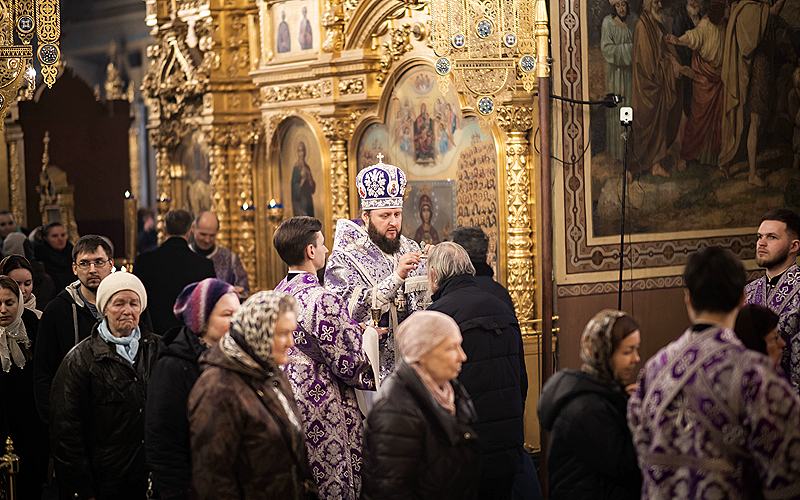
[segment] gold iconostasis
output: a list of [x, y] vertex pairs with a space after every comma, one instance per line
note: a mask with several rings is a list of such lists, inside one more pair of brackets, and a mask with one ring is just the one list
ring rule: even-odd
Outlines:
[[[336, 219], [360, 216], [354, 179], [360, 169], [377, 162], [377, 155], [404, 170], [409, 180], [404, 207], [403, 235], [421, 242], [436, 243], [446, 240], [456, 226], [481, 226], [490, 239], [489, 261], [498, 279], [509, 287], [528, 344], [535, 341], [536, 295], [534, 284], [534, 175], [536, 163], [529, 140], [536, 122], [531, 97], [499, 103], [491, 120], [483, 119], [451, 85], [444, 93], [439, 84], [430, 43], [430, 16], [428, 3], [391, 0], [321, 0], [247, 1], [147, 0], [147, 19], [155, 42], [148, 50], [151, 65], [142, 87], [148, 107], [150, 137], [156, 152], [159, 221], [170, 208], [214, 209], [221, 220], [220, 242], [239, 253], [256, 289], [270, 288], [282, 278], [285, 269], [271, 246], [273, 230], [281, 220], [296, 215], [312, 215], [321, 219], [330, 248]], [[534, 411], [529, 411], [529, 443], [539, 446]], [[529, 372], [538, 373], [538, 359], [531, 358]], [[539, 343], [525, 351], [535, 357]]]

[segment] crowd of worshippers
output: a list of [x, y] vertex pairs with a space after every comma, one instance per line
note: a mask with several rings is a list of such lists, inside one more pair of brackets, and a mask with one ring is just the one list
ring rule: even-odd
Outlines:
[[[242, 302], [242, 290], [215, 275], [210, 259], [190, 248], [193, 219], [180, 209], [165, 215], [166, 241], [138, 257], [132, 272], [114, 271], [112, 248], [103, 236], [82, 236], [71, 250], [75, 276], [39, 314], [33, 294], [33, 267], [26, 257], [12, 253], [0, 263], [0, 434], [12, 437], [19, 458], [18, 498], [40, 498], [48, 492], [62, 498], [95, 499], [191, 498], [210, 499], [492, 499], [541, 498], [535, 468], [523, 445], [523, 416], [528, 386], [522, 337], [510, 296], [487, 265], [488, 237], [478, 228], [455, 228], [449, 241], [423, 247], [401, 235], [404, 173], [383, 163], [363, 170], [357, 179], [363, 212], [358, 220], [338, 220], [329, 257], [321, 221], [305, 216], [287, 219], [275, 230], [273, 244], [289, 272], [273, 290], [254, 293]], [[545, 384], [537, 407], [541, 424], [550, 433], [547, 458], [550, 499], [699, 498], [800, 498], [800, 306], [800, 273], [795, 262], [800, 251], [800, 216], [781, 208], [767, 213], [759, 226], [755, 254], [766, 275], [747, 285], [743, 264], [728, 250], [710, 246], [690, 255], [684, 271], [685, 303], [692, 326], [639, 368], [640, 327], [623, 311], [603, 310], [588, 322], [580, 341], [581, 370], [561, 370]]]

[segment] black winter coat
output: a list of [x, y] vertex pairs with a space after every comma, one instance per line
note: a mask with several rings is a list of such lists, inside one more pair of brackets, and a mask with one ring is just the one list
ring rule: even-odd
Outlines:
[[54, 376], [66, 354], [78, 343], [90, 335], [97, 320], [78, 294], [77, 289], [79, 282], [75, 283], [60, 292], [45, 308], [39, 323], [39, 332], [35, 346], [33, 367], [34, 371], [35, 386], [34, 390], [37, 408], [41, 419], [45, 422], [49, 422], [49, 407], [50, 389]]
[[544, 386], [538, 406], [539, 419], [543, 428], [551, 432], [548, 459], [550, 494], [551, 500], [567, 499], [572, 500], [613, 500], [640, 499], [641, 476], [631, 435], [626, 422], [627, 396], [621, 387], [612, 387], [583, 372], [572, 370], [562, 370], [554, 375]]
[[91, 336], [80, 343], [68, 353], [56, 374], [51, 391], [51, 439], [60, 493], [70, 498], [81, 499], [93, 497], [97, 499], [144, 498], [147, 481], [145, 466], [144, 433], [144, 411], [147, 385], [159, 351], [159, 337], [146, 331], [142, 332], [135, 364], [131, 364], [116, 352], [116, 348], [103, 340], [95, 327]]
[[41, 498], [41, 487], [46, 478], [48, 456], [47, 429], [38, 416], [33, 395], [33, 369], [32, 350], [37, 342], [38, 319], [33, 311], [25, 310], [22, 316], [28, 338], [31, 342], [31, 348], [21, 347], [27, 361], [23, 369], [12, 363], [9, 372], [3, 372], [0, 368], [0, 438], [3, 445], [0, 449], [5, 450], [5, 438], [10, 436], [13, 441], [15, 452], [20, 458], [22, 465], [16, 478], [17, 483], [17, 499]]
[[134, 268], [134, 274], [140, 278], [148, 293], [148, 307], [143, 315], [143, 323], [149, 326], [158, 334], [182, 325], [172, 312], [176, 298], [186, 285], [208, 278], [216, 277], [213, 261], [192, 251], [186, 240], [180, 237], [169, 237], [158, 249], [138, 255]]
[[494, 271], [489, 265], [484, 262], [477, 262], [473, 261], [472, 263], [476, 271], [475, 278], [478, 287], [494, 295], [508, 305], [511, 310], [515, 310], [512, 298], [506, 288], [494, 280]]
[[369, 500], [428, 500], [469, 500], [477, 497], [478, 473], [477, 437], [471, 425], [475, 419], [475, 411], [469, 396], [458, 381], [452, 381], [456, 398], [456, 416], [451, 415], [435, 401], [414, 370], [409, 365], [401, 364], [385, 381], [378, 399], [369, 414], [365, 425], [362, 476], [362, 499]]
[[63, 250], [56, 250], [43, 240], [40, 244], [36, 245], [34, 250], [35, 258], [42, 263], [47, 274], [52, 278], [56, 290], [61, 290], [77, 279], [72, 270], [72, 257], [73, 245], [69, 241]]
[[189, 499], [191, 490], [191, 461], [190, 436], [187, 405], [190, 392], [200, 375], [199, 357], [206, 349], [197, 336], [184, 326], [170, 330], [163, 338], [161, 350], [149, 383], [146, 407], [146, 419], [145, 440], [148, 469], [153, 473], [154, 485], [162, 500], [173, 499]]
[[458, 379], [470, 395], [477, 411], [475, 429], [480, 437], [479, 447], [481, 455], [481, 491], [495, 491], [502, 484], [507, 484], [510, 492], [510, 478], [519, 466], [522, 457], [524, 437], [523, 420], [524, 407], [528, 384], [521, 335], [517, 318], [504, 302], [493, 294], [479, 288], [473, 276], [461, 275], [446, 280], [432, 297], [433, 301], [428, 310], [441, 312], [450, 316], [458, 323], [463, 337], [462, 347], [467, 357]]

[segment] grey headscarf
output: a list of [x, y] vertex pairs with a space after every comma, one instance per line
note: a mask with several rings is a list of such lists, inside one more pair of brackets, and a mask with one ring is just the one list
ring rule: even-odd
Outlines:
[[24, 250], [24, 241], [26, 240], [26, 236], [20, 232], [13, 232], [6, 236], [3, 241], [2, 252], [2, 256], [18, 255], [26, 257]]

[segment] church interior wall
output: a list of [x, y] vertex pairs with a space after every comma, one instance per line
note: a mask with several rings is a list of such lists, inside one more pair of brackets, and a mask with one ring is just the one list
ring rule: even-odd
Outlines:
[[[642, 325], [643, 361], [679, 334], [688, 323], [682, 298], [682, 270], [690, 254], [707, 245], [720, 245], [737, 254], [754, 277], [755, 232], [762, 214], [773, 207], [800, 208], [800, 173], [794, 166], [797, 94], [792, 83], [800, 53], [800, 8], [787, 6], [771, 23], [774, 55], [765, 71], [771, 74], [764, 121], [759, 124], [759, 138], [754, 165], [749, 163], [746, 141], [750, 119], [727, 130], [715, 144], [709, 127], [725, 127], [725, 116], [711, 114], [707, 126], [695, 134], [687, 127], [696, 126], [703, 110], [692, 97], [694, 90], [689, 70], [700, 71], [694, 59], [699, 53], [668, 46], [665, 35], [679, 36], [709, 21], [710, 2], [687, 0], [652, 1], [671, 33], [656, 34], [657, 47], [633, 41], [633, 31], [645, 28], [641, 21], [645, 2], [594, 0], [575, 2], [563, 1], [550, 3], [553, 38], [553, 94], [579, 99], [601, 99], [609, 92], [623, 95], [623, 104], [635, 108], [627, 162], [629, 177], [625, 215], [624, 304]], [[601, 308], [617, 306], [624, 145], [617, 109], [592, 108], [554, 101], [554, 227], [560, 367], [577, 367], [579, 337], [588, 319]], [[676, 78], [665, 78], [654, 97], [637, 87], [630, 60], [650, 52], [661, 54], [674, 52], [682, 68]], [[653, 115], [645, 103], [665, 95], [676, 95], [673, 120]], [[665, 142], [665, 153], [657, 158], [636, 144], [650, 136], [655, 144]], [[720, 36], [716, 43], [725, 43], [730, 13], [713, 25]], [[723, 156], [724, 142], [736, 136], [741, 142], [728, 161]], [[694, 134], [706, 140], [701, 151], [690, 147]], [[620, 48], [621, 60], [602, 50], [603, 45]], [[627, 7], [624, 16], [614, 5], [624, 3]]]

